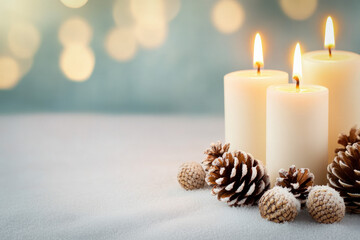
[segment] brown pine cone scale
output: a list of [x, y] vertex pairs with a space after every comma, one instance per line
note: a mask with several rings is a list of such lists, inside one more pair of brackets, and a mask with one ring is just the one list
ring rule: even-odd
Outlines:
[[202, 165], [205, 171], [207, 172], [212, 164], [213, 161], [219, 157], [222, 157], [225, 152], [228, 152], [230, 145], [231, 144], [227, 143], [223, 145], [222, 144], [219, 140], [217, 143], [212, 143], [210, 148], [204, 151], [204, 155], [205, 154], [208, 156], [202, 161]]
[[360, 143], [355, 143], [346, 147], [346, 151], [339, 151], [331, 164], [329, 164], [327, 169], [328, 173], [327, 175], [329, 186], [333, 188], [338, 191], [343, 198], [346, 206], [346, 211], [354, 213], [360, 213]]
[[351, 145], [355, 143], [360, 142], [360, 129], [359, 129], [355, 126], [349, 131], [349, 135], [344, 134], [340, 134], [338, 138], [338, 143], [343, 146], [338, 148], [335, 151], [335, 153], [341, 151], [345, 152], [348, 145]]
[[328, 186], [316, 186], [311, 189], [307, 202], [307, 209], [309, 213], [317, 222], [322, 223], [329, 224], [341, 221], [345, 215], [345, 206], [343, 198], [339, 194], [339, 193], [332, 188]]
[[279, 170], [279, 176], [281, 176], [276, 179], [276, 186], [280, 186], [288, 189], [300, 202], [303, 208], [305, 206], [307, 197], [312, 186], [313, 186], [314, 182], [314, 174], [310, 172], [309, 168], [304, 168], [296, 169], [295, 165], [291, 165], [293, 166], [290, 166], [289, 171], [282, 169]]
[[188, 162], [182, 164], [179, 169], [177, 177], [179, 183], [184, 189], [188, 190], [192, 190], [202, 188], [205, 184], [205, 177], [206, 175], [202, 167], [199, 163], [195, 162]]
[[270, 186], [269, 178], [263, 165], [258, 160], [254, 159], [251, 155], [241, 151], [237, 151], [232, 153], [228, 152], [213, 161], [211, 166], [207, 174], [206, 181], [210, 186], [213, 186], [212, 190], [212, 194], [217, 196], [218, 200], [226, 202], [228, 205], [233, 206], [252, 205], [256, 204], [262, 195]]
[[279, 223], [290, 221], [293, 221], [297, 215], [300, 207], [299, 201], [288, 191], [286, 189], [279, 186], [275, 186], [275, 187], [265, 192], [263, 196], [260, 199], [259, 203], [259, 207], [260, 215], [267, 220]]

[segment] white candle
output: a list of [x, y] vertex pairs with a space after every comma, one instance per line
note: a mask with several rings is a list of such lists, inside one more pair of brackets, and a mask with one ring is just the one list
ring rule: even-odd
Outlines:
[[360, 55], [351, 52], [341, 51], [333, 51], [335, 44], [332, 21], [331, 18], [328, 18], [326, 28], [325, 46], [330, 51], [315, 51], [304, 54], [303, 59], [303, 82], [309, 84], [317, 84], [325, 86], [329, 89], [329, 162], [335, 157], [334, 150], [338, 146], [337, 141], [339, 133], [347, 133], [352, 126], [356, 125], [360, 125], [360, 108], [356, 106], [360, 101]]
[[265, 165], [266, 155], [266, 90], [269, 85], [285, 83], [288, 81], [288, 73], [275, 70], [259, 70], [263, 64], [263, 60], [260, 36], [255, 37], [254, 56], [254, 64], [258, 70], [245, 70], [233, 72], [225, 75], [224, 80], [225, 121], [225, 134], [226, 142], [230, 142], [230, 150], [243, 150], [253, 155], [256, 159], [261, 160]]
[[301, 78], [301, 61], [300, 48], [298, 44], [294, 60], [294, 76], [298, 84], [290, 84], [270, 86], [267, 91], [267, 144], [266, 148], [267, 160], [267, 167], [272, 185], [278, 176], [278, 172], [281, 168], [287, 169], [293, 164], [298, 168], [308, 168], [315, 174], [315, 184], [324, 184], [326, 181], [326, 170], [328, 154], [328, 92], [327, 88], [316, 85], [299, 85]]

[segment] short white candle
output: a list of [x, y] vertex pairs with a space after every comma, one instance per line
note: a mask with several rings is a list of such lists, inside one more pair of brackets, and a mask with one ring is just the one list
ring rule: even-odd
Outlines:
[[[315, 184], [324, 184], [326, 181], [326, 170], [328, 154], [328, 89], [322, 86], [314, 85], [285, 84], [285, 85], [270, 86], [267, 91], [267, 159], [267, 167], [272, 185], [278, 176], [278, 171], [282, 168], [287, 170], [293, 164], [298, 168], [308, 168], [315, 174]], [[297, 44], [298, 55], [297, 53], [294, 58], [294, 76], [299, 84], [301, 77], [301, 63], [300, 48]], [[298, 66], [296, 71], [295, 63], [296, 55], [300, 56], [297, 61]]]
[[342, 51], [335, 51], [331, 49], [335, 47], [335, 41], [333, 31], [333, 26], [331, 18], [328, 18], [326, 28], [325, 46], [329, 51], [315, 51], [304, 54], [303, 59], [303, 82], [309, 84], [318, 84], [327, 87], [329, 91], [329, 162], [332, 161], [335, 155], [334, 150], [338, 146], [337, 141], [339, 133], [347, 133], [355, 125], [360, 125], [360, 109], [357, 105], [360, 101], [360, 55], [352, 52]]
[[261, 160], [265, 165], [266, 155], [266, 90], [269, 85], [285, 83], [288, 81], [288, 75], [286, 72], [274, 70], [259, 70], [263, 64], [263, 60], [260, 36], [257, 35], [254, 48], [254, 64], [258, 70], [245, 70], [233, 72], [225, 75], [224, 80], [225, 121], [225, 134], [226, 142], [229, 142], [231, 150], [243, 150], [253, 155], [256, 159]]

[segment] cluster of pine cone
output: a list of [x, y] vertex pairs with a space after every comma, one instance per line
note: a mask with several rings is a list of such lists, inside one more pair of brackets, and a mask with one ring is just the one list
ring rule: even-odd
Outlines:
[[[202, 175], [201, 171], [204, 171], [206, 175], [205, 180], [208, 185], [212, 187], [211, 194], [217, 196], [218, 200], [225, 202], [230, 206], [256, 205], [265, 191], [269, 189], [270, 184], [269, 177], [261, 161], [256, 160], [253, 156], [242, 151], [229, 152], [230, 144], [223, 144], [220, 142], [211, 144], [210, 148], [205, 151], [206, 157], [202, 162], [202, 166], [203, 170], [193, 164], [182, 165], [178, 175], [178, 180], [181, 186], [187, 189], [194, 189], [199, 187], [199, 181], [190, 181], [191, 176], [198, 176]], [[191, 183], [197, 183], [196, 186]]]
[[344, 202], [337, 191], [327, 186], [317, 186], [313, 187], [314, 181], [314, 175], [306, 168], [295, 169], [297, 168], [292, 165], [288, 171], [281, 169], [274, 188], [266, 192], [260, 200], [259, 205], [260, 215], [267, 220], [279, 223], [287, 221], [293, 221], [297, 215], [300, 209], [300, 205], [303, 209], [306, 205], [307, 210], [314, 220], [320, 223], [332, 223], [341, 221], [345, 214], [345, 207]]
[[262, 217], [275, 222], [293, 221], [300, 208], [307, 207], [309, 214], [317, 221], [323, 223], [331, 223], [340, 221], [345, 216], [345, 204], [347, 212], [360, 213], [360, 129], [353, 127], [348, 135], [340, 134], [338, 142], [342, 147], [335, 149], [336, 155], [334, 161], [327, 167], [329, 186], [314, 186], [314, 175], [306, 168], [297, 169], [292, 165], [288, 171], [281, 169], [274, 188], [269, 190], [270, 186], [269, 177], [262, 163], [251, 155], [242, 151], [229, 152], [230, 144], [214, 143], [205, 151], [206, 157], [201, 164], [195, 162], [184, 164], [180, 167], [178, 178], [180, 185], [187, 190], [201, 188], [206, 184], [212, 187], [211, 193], [221, 201], [226, 202], [229, 206], [258, 205]]

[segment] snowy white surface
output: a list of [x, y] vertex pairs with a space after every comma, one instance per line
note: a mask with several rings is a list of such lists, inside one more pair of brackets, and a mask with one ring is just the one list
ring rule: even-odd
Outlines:
[[203, 151], [212, 142], [223, 139], [223, 119], [207, 117], [161, 116], [145, 116], [40, 114], [38, 115], [20, 115], [0, 116], [0, 239], [107, 239], [281, 239], [360, 239], [360, 215], [346, 215], [343, 221], [332, 225], [322, 225], [317, 223], [303, 210], [293, 223], [277, 224], [262, 219], [256, 207], [240, 208], [232, 208], [210, 196], [210, 190], [186, 191], [179, 186], [176, 180], [177, 169], [184, 161], [202, 161]]

